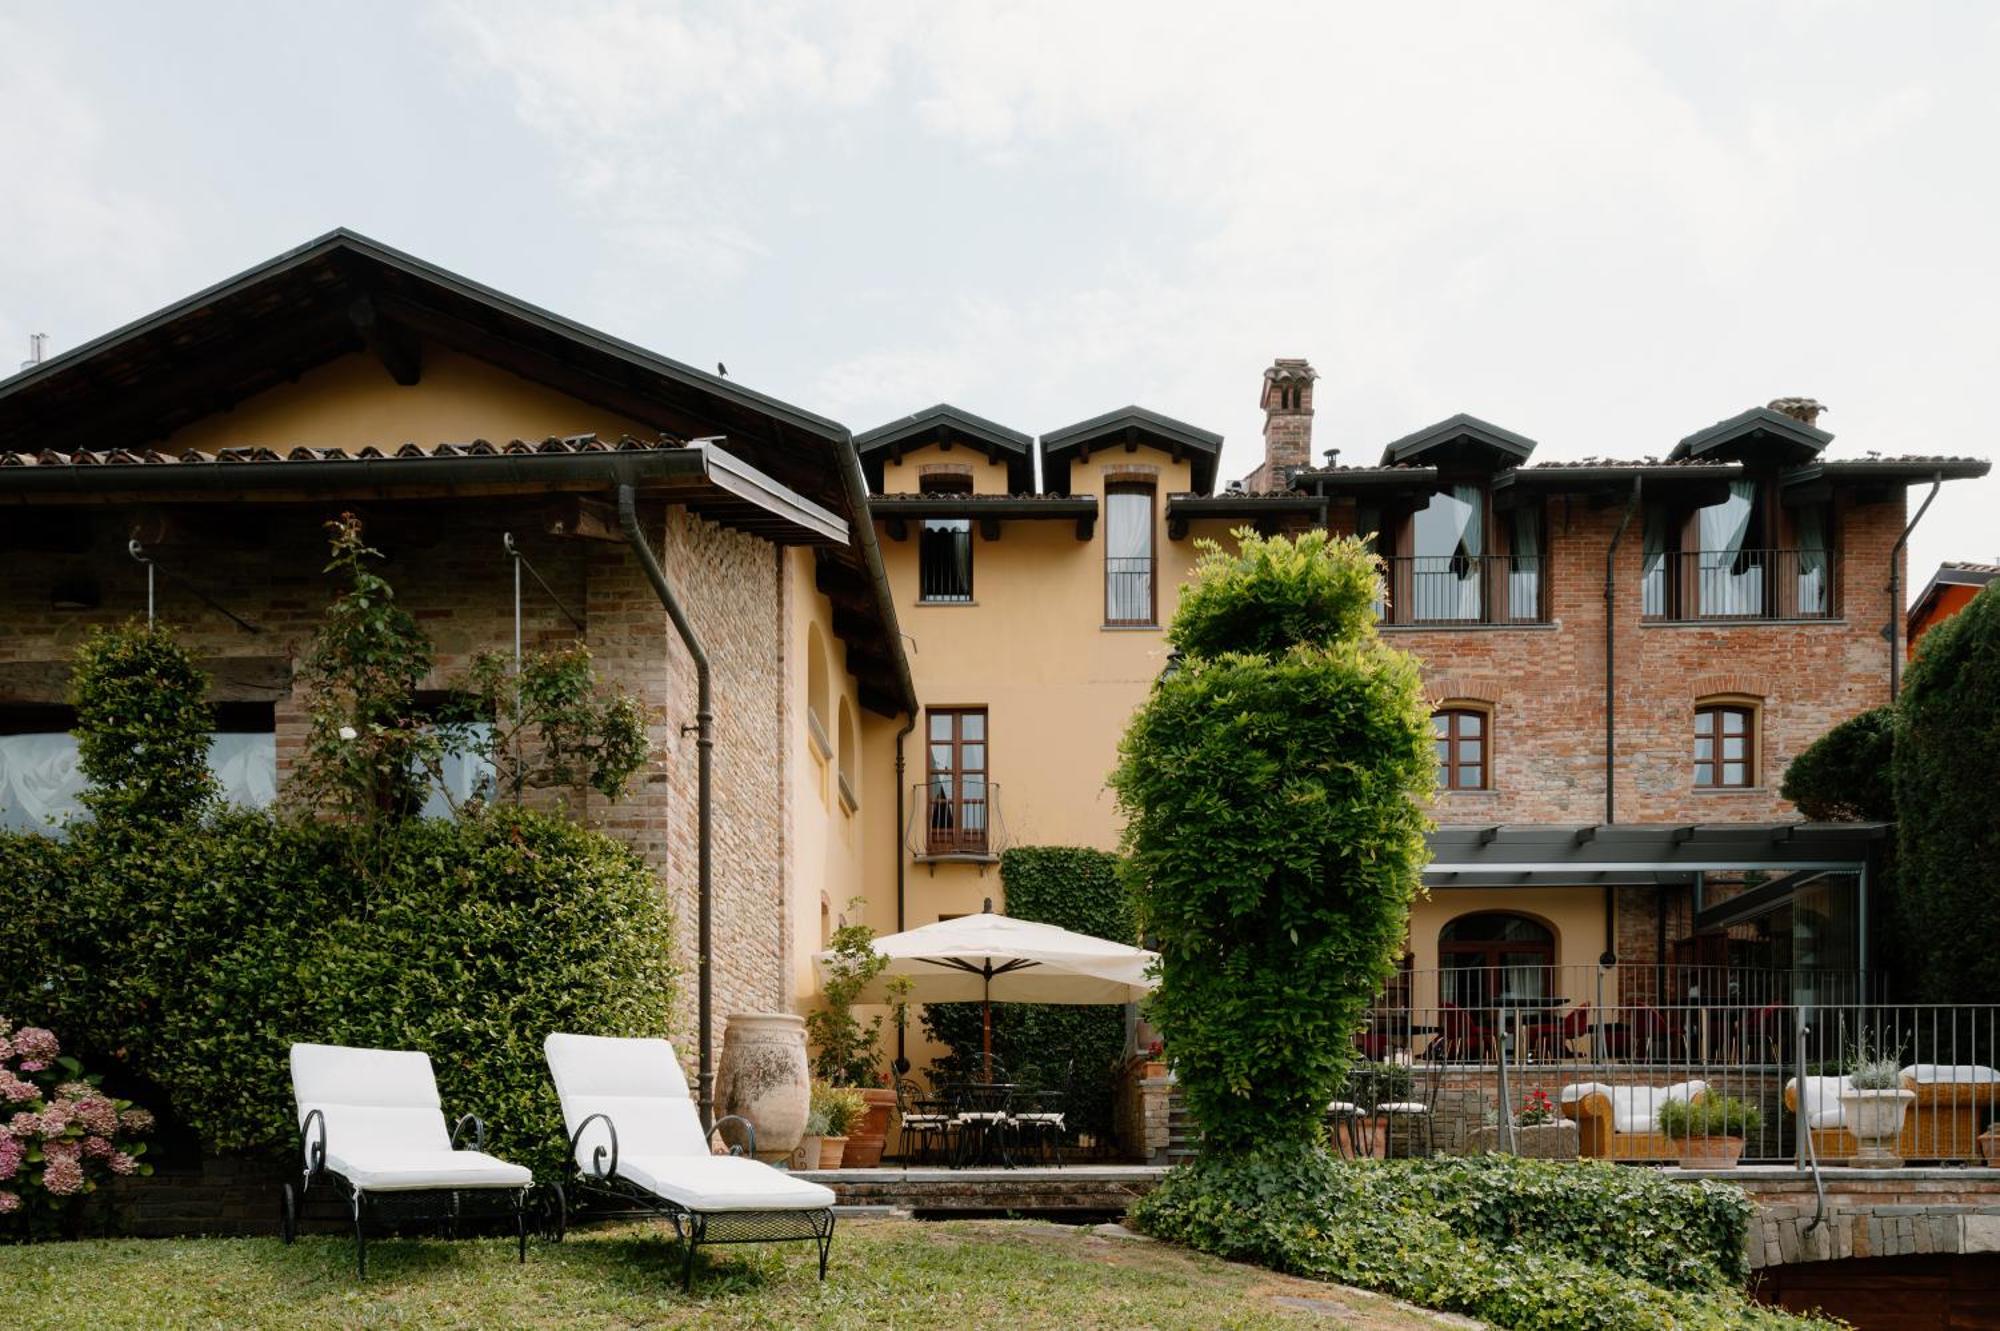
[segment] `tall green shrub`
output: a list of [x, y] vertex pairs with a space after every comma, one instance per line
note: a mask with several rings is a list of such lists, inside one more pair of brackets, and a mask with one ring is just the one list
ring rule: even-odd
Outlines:
[[1895, 707], [1886, 704], [1839, 723], [1798, 754], [1787, 767], [1780, 789], [1781, 796], [1796, 805], [1806, 818], [1824, 821], [1893, 821], [1896, 816], [1893, 774]]
[[69, 694], [77, 713], [78, 763], [89, 783], [81, 799], [96, 817], [134, 821], [181, 821], [199, 816], [218, 797], [218, 785], [206, 761], [214, 722], [208, 700], [208, 680], [166, 624], [133, 621], [115, 629], [94, 629], [77, 650]]
[[1912, 976], [1930, 1001], [1977, 1003], [2000, 1001], [2000, 928], [1992, 907], [2000, 892], [2000, 823], [1993, 806], [1993, 783], [2000, 770], [2000, 588], [1987, 587], [1958, 614], [1925, 634], [1898, 704], [1894, 740], [1894, 800], [1898, 815], [1898, 877], [1904, 938], [1921, 952]]
[[[1064, 1092], [1063, 1110], [1069, 1127], [1106, 1140], [1112, 1131], [1112, 1070], [1125, 1045], [1123, 1007], [1008, 1003], [993, 1006], [993, 1052], [1011, 1076]], [[1119, 855], [1084, 847], [1014, 847], [1002, 853], [1000, 867], [1006, 912], [1014, 918], [1053, 925], [1087, 935], [1129, 943], [1139, 941], [1132, 903], [1120, 874]], [[934, 1071], [945, 1078], [967, 1077], [979, 1068], [982, 1034], [980, 1004], [929, 1004], [922, 1015], [927, 1032], [950, 1049]]]
[[1368, 1003], [1391, 972], [1426, 856], [1423, 805], [1435, 780], [1428, 713], [1415, 660], [1378, 641], [1371, 609], [1381, 589], [1375, 559], [1360, 541], [1317, 534], [1266, 539], [1245, 531], [1237, 554], [1207, 546], [1171, 630], [1183, 666], [1161, 680], [1127, 732], [1113, 783], [1127, 820], [1128, 871], [1141, 927], [1162, 953], [1162, 981], [1151, 1008], [1207, 1147], [1225, 1154], [1276, 1144], [1305, 1148], [1321, 1135], [1324, 1106], [1336, 1093]]

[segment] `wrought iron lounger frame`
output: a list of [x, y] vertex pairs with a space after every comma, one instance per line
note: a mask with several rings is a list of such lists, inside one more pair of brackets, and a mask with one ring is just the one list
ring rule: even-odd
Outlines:
[[[395, 1221], [448, 1221], [455, 1236], [465, 1194], [511, 1199], [517, 1239], [517, 1261], [525, 1262], [527, 1196], [533, 1184], [518, 1188], [477, 1187], [373, 1190], [357, 1187], [348, 1177], [326, 1167], [326, 1125], [323, 1111], [315, 1107], [300, 1125], [299, 1148], [305, 1163], [297, 1189], [289, 1182], [282, 1187], [280, 1220], [283, 1243], [294, 1243], [299, 1229], [299, 1213], [313, 1184], [320, 1180], [341, 1191], [351, 1214], [356, 1244], [357, 1276], [366, 1278], [366, 1222], [371, 1197], [394, 1212]], [[485, 1150], [484, 1122], [475, 1114], [465, 1114], [457, 1122], [450, 1137], [452, 1150], [459, 1149], [459, 1138], [469, 1123], [474, 1129], [474, 1150]], [[432, 1212], [400, 1205], [406, 1199], [429, 1199], [449, 1198], [447, 1210]], [[316, 1121], [318, 1130], [316, 1139], [311, 1135]]]
[[[588, 1172], [578, 1165], [573, 1187], [579, 1199], [598, 1199], [619, 1205], [624, 1209], [591, 1212], [595, 1218], [651, 1218], [669, 1221], [684, 1249], [682, 1290], [691, 1289], [696, 1249], [700, 1246], [812, 1240], [818, 1249], [818, 1279], [825, 1281], [836, 1218], [832, 1208], [731, 1211], [702, 1211], [689, 1208], [617, 1176], [619, 1147], [615, 1122], [601, 1111], [587, 1116], [568, 1137], [569, 1158], [574, 1162], [585, 1130], [601, 1120], [610, 1136], [609, 1146], [594, 1145]], [[738, 1115], [717, 1119], [704, 1138], [714, 1138], [726, 1124], [741, 1124], [747, 1143], [729, 1146], [730, 1156], [755, 1155], [755, 1127]], [[566, 1233], [569, 1215], [569, 1195], [560, 1183], [552, 1191], [552, 1235], [559, 1243]]]

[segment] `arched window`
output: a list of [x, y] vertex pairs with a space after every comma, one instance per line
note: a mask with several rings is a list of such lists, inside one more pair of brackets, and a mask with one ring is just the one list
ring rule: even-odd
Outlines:
[[1757, 784], [1756, 749], [1756, 707], [1747, 701], [1700, 703], [1695, 710], [1694, 743], [1694, 787], [1704, 789], [1750, 788]]
[[1502, 1000], [1537, 999], [1551, 996], [1550, 968], [1554, 965], [1556, 938], [1550, 927], [1529, 916], [1508, 912], [1480, 912], [1456, 917], [1442, 928], [1439, 936], [1440, 1000], [1464, 1007], [1491, 1006]]
[[856, 785], [858, 762], [857, 741], [852, 709], [847, 698], [843, 695], [837, 705], [837, 763], [839, 790], [844, 809], [850, 813], [858, 808], [858, 789]]
[[1437, 764], [1437, 786], [1440, 791], [1484, 790], [1488, 788], [1490, 777], [1491, 717], [1485, 709], [1460, 704], [1441, 708], [1433, 714], [1434, 748]]
[[832, 759], [833, 751], [826, 724], [830, 711], [828, 660], [824, 637], [816, 623], [808, 628], [807, 651], [807, 722], [810, 737], [822, 759]]

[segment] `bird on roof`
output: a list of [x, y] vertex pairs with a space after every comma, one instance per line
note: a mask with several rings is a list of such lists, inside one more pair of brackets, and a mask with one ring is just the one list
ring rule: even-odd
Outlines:
[[719, 361], [717, 362], [717, 372], [720, 377], [728, 377], [728, 372], [725, 364]]

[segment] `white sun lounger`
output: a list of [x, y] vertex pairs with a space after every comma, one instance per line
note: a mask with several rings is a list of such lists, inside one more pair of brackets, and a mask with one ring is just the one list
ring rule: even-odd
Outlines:
[[[316, 1181], [324, 1180], [342, 1190], [353, 1217], [358, 1274], [366, 1275], [365, 1224], [371, 1208], [392, 1211], [396, 1219], [459, 1219], [470, 1197], [492, 1197], [514, 1217], [520, 1260], [525, 1260], [525, 1209], [531, 1171], [476, 1150], [458, 1150], [458, 1139], [469, 1123], [474, 1129], [474, 1148], [484, 1148], [484, 1124], [469, 1113], [448, 1133], [431, 1064], [427, 1053], [299, 1043], [290, 1047], [290, 1064], [300, 1131], [303, 1180], [296, 1192], [290, 1183], [283, 1188], [281, 1222], [287, 1244], [296, 1236], [299, 1204]], [[425, 1205], [441, 1201], [446, 1209], [426, 1212]]]
[[[754, 1160], [754, 1129], [739, 1117], [724, 1118], [704, 1133], [673, 1047], [665, 1040], [550, 1034], [544, 1048], [561, 1104], [577, 1176], [571, 1188], [579, 1200], [610, 1203], [616, 1209], [649, 1213], [670, 1220], [684, 1246], [683, 1286], [691, 1284], [695, 1251], [698, 1245], [810, 1240], [818, 1246], [820, 1279], [825, 1278], [834, 1225], [834, 1192]], [[710, 1151], [713, 1131], [730, 1122], [742, 1125], [749, 1145], [718, 1156]], [[570, 1198], [559, 1187], [556, 1193], [559, 1237]]]

